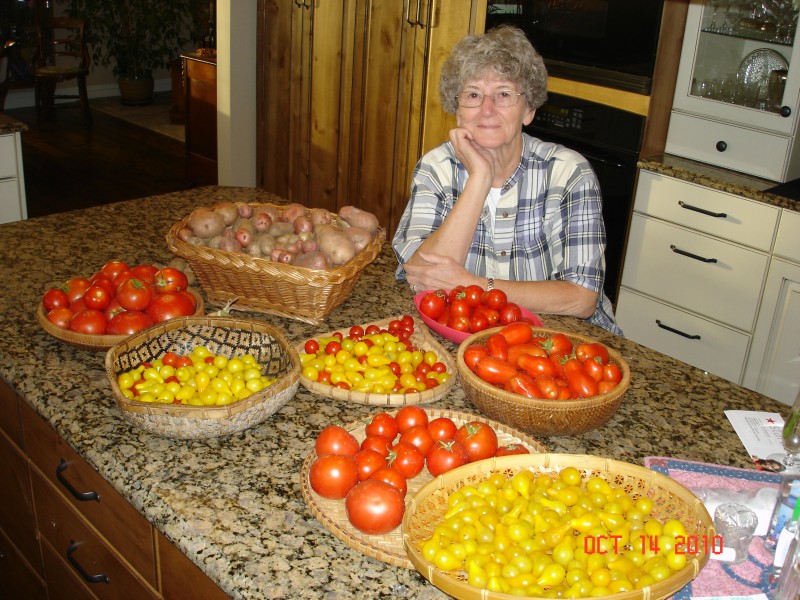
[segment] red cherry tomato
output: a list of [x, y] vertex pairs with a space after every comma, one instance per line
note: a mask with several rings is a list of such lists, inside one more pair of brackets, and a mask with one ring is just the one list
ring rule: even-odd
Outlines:
[[319, 349], [319, 342], [314, 339], [310, 339], [305, 342], [304, 349], [306, 354], [316, 354]]

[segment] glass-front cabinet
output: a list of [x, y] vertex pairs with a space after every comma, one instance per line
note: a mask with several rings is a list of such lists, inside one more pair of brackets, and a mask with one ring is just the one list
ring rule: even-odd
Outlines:
[[690, 0], [666, 149], [670, 153], [776, 181], [786, 181], [800, 177], [800, 149], [797, 145], [800, 87], [800, 61], [796, 39], [798, 24], [798, 0]]

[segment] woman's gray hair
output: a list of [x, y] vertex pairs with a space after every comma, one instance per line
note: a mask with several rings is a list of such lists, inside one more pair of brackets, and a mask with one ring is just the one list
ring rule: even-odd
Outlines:
[[529, 107], [536, 110], [547, 100], [547, 73], [542, 57], [534, 48], [521, 29], [508, 25], [501, 25], [488, 31], [483, 35], [468, 35], [457, 42], [443, 66], [440, 82], [440, 93], [442, 105], [447, 113], [456, 114], [458, 107], [457, 96], [468, 81], [479, 79], [489, 71], [520, 86]]

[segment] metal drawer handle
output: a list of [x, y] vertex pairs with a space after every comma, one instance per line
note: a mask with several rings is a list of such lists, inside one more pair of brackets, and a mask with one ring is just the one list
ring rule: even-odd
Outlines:
[[678, 201], [679, 206], [685, 209], [693, 211], [706, 215], [718, 218], [726, 218], [728, 214], [724, 213], [716, 213], [702, 208], [687, 204], [682, 201]]
[[79, 545], [74, 540], [70, 540], [70, 544], [67, 550], [66, 555], [67, 559], [72, 565], [88, 583], [94, 584], [97, 583], [109, 583], [109, 579], [106, 575], [101, 573], [94, 575], [89, 575], [73, 556], [73, 553], [78, 549]]
[[716, 258], [710, 258], [704, 257], [682, 250], [674, 245], [670, 245], [670, 249], [674, 252], [681, 255], [686, 256], [699, 261], [706, 263], [716, 263], [718, 262]]
[[68, 481], [62, 473], [68, 468], [68, 464], [62, 457], [56, 471], [56, 476], [60, 483], [77, 499], [81, 501], [95, 500], [99, 502], [100, 498], [96, 492], [78, 492]]
[[701, 339], [701, 336], [696, 334], [689, 334], [679, 330], [663, 324], [660, 320], [656, 319], [656, 323], [658, 327], [676, 334], [689, 339], [697, 339], [697, 340]]
[[405, 19], [408, 25], [413, 26], [421, 26], [420, 19], [421, 5], [421, 0], [416, 0], [416, 14], [414, 19], [411, 18], [411, 7], [413, 0], [408, 0], [408, 3], [406, 7], [406, 14]]

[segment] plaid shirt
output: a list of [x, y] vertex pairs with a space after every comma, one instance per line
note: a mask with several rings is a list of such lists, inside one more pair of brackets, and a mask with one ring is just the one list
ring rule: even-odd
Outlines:
[[[581, 155], [560, 145], [542, 141], [523, 133], [524, 150], [519, 166], [501, 189], [493, 231], [488, 213], [489, 209], [485, 206], [473, 235], [465, 266], [469, 271], [481, 276], [520, 281], [561, 280], [572, 282], [600, 293], [596, 309], [587, 321], [618, 334], [622, 333], [615, 323], [611, 303], [602, 291], [605, 274], [604, 250], [606, 238], [602, 215], [602, 200], [598, 182], [590, 165]], [[451, 144], [447, 142], [427, 153], [418, 163], [413, 174], [410, 200], [403, 214], [393, 240], [393, 247], [399, 263], [396, 275], [401, 280], [405, 278], [404, 265], [430, 233], [439, 227], [451, 210], [465, 186], [468, 175], [465, 168], [456, 158]]]

